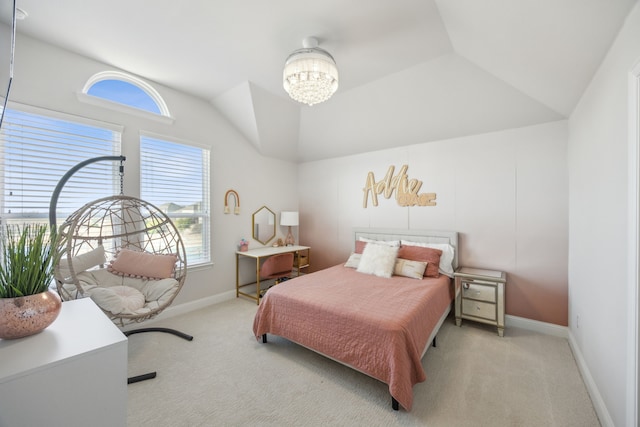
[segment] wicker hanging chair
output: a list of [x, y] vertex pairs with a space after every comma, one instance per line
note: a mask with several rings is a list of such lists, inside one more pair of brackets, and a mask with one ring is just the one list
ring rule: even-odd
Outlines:
[[[96, 200], [85, 205], [67, 218], [58, 230], [59, 239], [55, 272], [58, 292], [64, 301], [90, 296], [118, 327], [144, 321], [156, 316], [171, 304], [183, 285], [186, 278], [187, 265], [183, 242], [175, 226], [166, 214], [152, 204], [130, 196], [118, 195]], [[116, 263], [125, 250], [130, 252], [131, 260], [124, 268], [118, 268]]]
[[[115, 324], [120, 327], [150, 319], [158, 315], [172, 303], [184, 284], [187, 271], [187, 263], [184, 245], [178, 230], [168, 216], [154, 205], [138, 198], [122, 195], [125, 156], [105, 156], [86, 160], [73, 167], [62, 177], [53, 193], [50, 204], [50, 225], [56, 225], [56, 208], [58, 197], [67, 180], [80, 169], [89, 164], [101, 161], [120, 160], [120, 180], [121, 194], [99, 199], [88, 203], [69, 216], [57, 230], [58, 240], [54, 268], [57, 289], [63, 301], [81, 298], [90, 297]], [[128, 329], [123, 333], [127, 336], [144, 332], [163, 332], [172, 334], [189, 341], [193, 340], [192, 336], [170, 328], [153, 327], [147, 328]], [[155, 371], [128, 378], [128, 384], [156, 377]]]

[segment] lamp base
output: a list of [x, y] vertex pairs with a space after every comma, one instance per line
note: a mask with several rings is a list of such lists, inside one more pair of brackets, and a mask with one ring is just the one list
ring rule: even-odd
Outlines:
[[291, 231], [291, 226], [289, 226], [288, 231], [288, 233], [285, 239], [285, 245], [288, 246], [292, 246], [295, 244], [293, 235]]

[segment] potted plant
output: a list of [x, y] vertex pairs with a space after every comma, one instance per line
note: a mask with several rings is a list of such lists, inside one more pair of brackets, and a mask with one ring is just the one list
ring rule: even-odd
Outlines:
[[53, 261], [57, 238], [55, 228], [40, 224], [26, 224], [21, 227], [7, 225], [1, 232], [0, 251], [0, 338], [5, 339], [19, 338], [40, 332], [52, 323], [57, 317], [61, 308], [61, 300], [57, 293], [48, 289], [53, 280]]

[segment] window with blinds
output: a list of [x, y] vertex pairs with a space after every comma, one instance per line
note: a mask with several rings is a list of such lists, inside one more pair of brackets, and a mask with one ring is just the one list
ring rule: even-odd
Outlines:
[[[29, 222], [48, 223], [50, 199], [54, 189], [62, 176], [76, 164], [93, 157], [120, 155], [121, 129], [78, 118], [64, 119], [10, 109], [7, 108], [0, 136], [0, 162], [3, 170], [0, 176], [0, 185], [2, 192], [0, 203], [2, 223], [23, 224]], [[112, 195], [120, 190], [118, 168], [112, 163], [98, 162], [81, 169], [69, 179], [59, 196], [56, 212], [58, 225], [75, 210], [92, 200]]]
[[210, 262], [210, 205], [209, 201], [210, 151], [206, 149], [187, 144], [170, 141], [150, 135], [141, 135], [140, 150], [141, 198], [155, 205], [170, 217], [178, 229], [184, 242], [189, 266]]

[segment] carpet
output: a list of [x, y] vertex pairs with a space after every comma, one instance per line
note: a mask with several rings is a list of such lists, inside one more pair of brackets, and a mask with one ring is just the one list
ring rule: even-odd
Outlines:
[[428, 426], [433, 427], [566, 426], [587, 427], [600, 425], [566, 339], [541, 334], [518, 328], [507, 328], [501, 339], [492, 327], [467, 321], [457, 328], [452, 316], [446, 320], [439, 333], [437, 347], [429, 349], [423, 359], [427, 380], [414, 386], [414, 404], [411, 411], [393, 411], [387, 385], [279, 337], [269, 335], [269, 343], [263, 344], [252, 336], [252, 324], [257, 305], [243, 299], [234, 299], [186, 314], [145, 324], [178, 329], [195, 336], [191, 343], [168, 334], [156, 333], [137, 334], [129, 337], [129, 376], [157, 370], [157, 378], [128, 386], [128, 426]]

